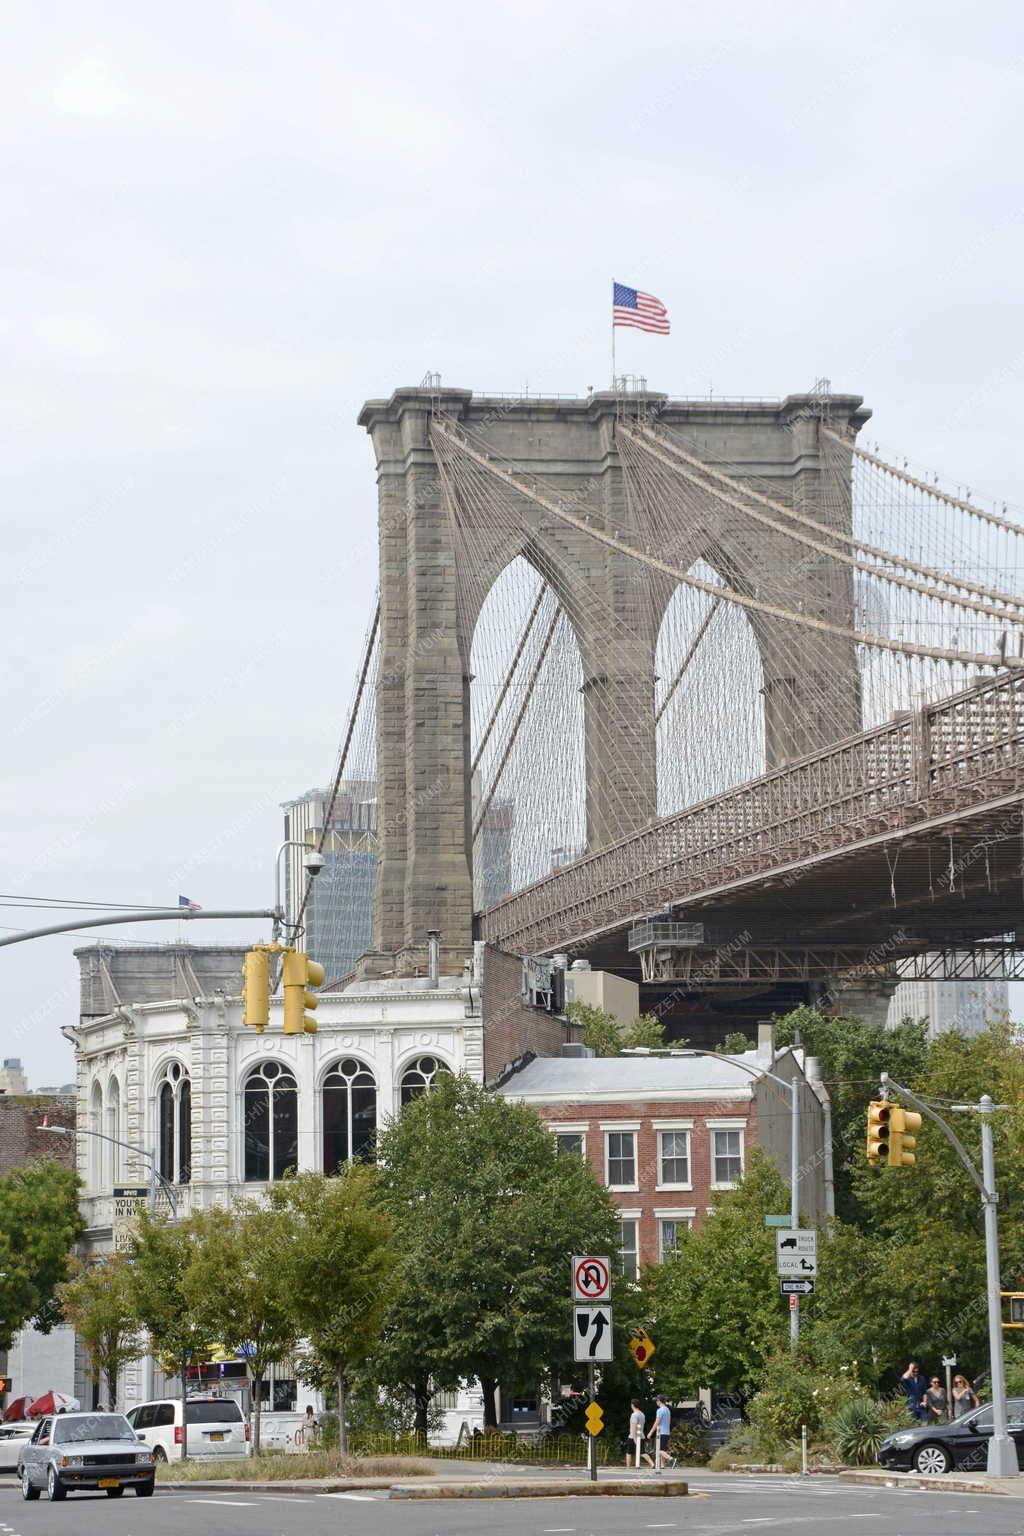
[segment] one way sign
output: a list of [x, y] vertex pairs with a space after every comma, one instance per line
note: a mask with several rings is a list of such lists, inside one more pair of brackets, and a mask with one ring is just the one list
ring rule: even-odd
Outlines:
[[583, 1307], [577, 1306], [574, 1310], [574, 1358], [576, 1362], [590, 1363], [611, 1361], [613, 1357], [612, 1322], [611, 1308], [604, 1306]]

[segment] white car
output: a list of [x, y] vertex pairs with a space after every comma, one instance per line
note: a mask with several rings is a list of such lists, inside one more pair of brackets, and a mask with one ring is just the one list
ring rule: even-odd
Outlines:
[[[200, 1459], [222, 1457], [238, 1459], [250, 1454], [249, 1426], [237, 1402], [232, 1398], [203, 1397], [187, 1400], [188, 1456]], [[183, 1430], [181, 1399], [163, 1399], [140, 1404], [126, 1415], [139, 1438], [152, 1448], [157, 1462], [179, 1460], [182, 1454]]]
[[26, 1420], [0, 1424], [0, 1472], [16, 1472], [19, 1453], [23, 1444], [31, 1439], [38, 1421]]

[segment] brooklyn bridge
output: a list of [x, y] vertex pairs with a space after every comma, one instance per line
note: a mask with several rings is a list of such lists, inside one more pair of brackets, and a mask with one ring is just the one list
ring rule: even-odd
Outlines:
[[361, 975], [414, 975], [426, 967], [428, 932], [441, 933], [441, 969], [460, 970], [473, 937], [514, 955], [570, 954], [642, 982], [645, 999], [751, 998], [761, 1008], [830, 991], [869, 1011], [897, 976], [1016, 977], [1024, 974], [1016, 931], [1024, 926], [1024, 619], [1020, 561], [1023, 532], [1003, 507], [864, 442], [869, 413], [858, 396], [833, 393], [827, 381], [784, 399], [674, 399], [633, 378], [581, 398], [478, 395], [427, 376], [422, 385], [367, 402], [359, 416], [375, 452], [379, 494], [380, 588], [332, 782], [374, 785], [379, 856], [369, 947], [357, 964]]

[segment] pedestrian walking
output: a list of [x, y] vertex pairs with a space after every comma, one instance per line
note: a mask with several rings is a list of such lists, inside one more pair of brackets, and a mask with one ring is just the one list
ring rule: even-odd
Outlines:
[[958, 1373], [954, 1378], [952, 1387], [953, 1415], [954, 1419], [959, 1419], [975, 1408], [980, 1407], [980, 1399], [973, 1389], [972, 1385], [964, 1375]]
[[934, 1377], [930, 1379], [928, 1387], [922, 1398], [922, 1405], [927, 1423], [937, 1423], [946, 1422], [948, 1418], [948, 1406], [946, 1392], [939, 1377]]
[[671, 1429], [671, 1412], [663, 1395], [657, 1395], [655, 1415], [647, 1439], [655, 1441], [654, 1470], [660, 1472], [664, 1464], [674, 1465], [674, 1459], [669, 1456], [669, 1441]]
[[922, 1404], [928, 1385], [920, 1370], [917, 1361], [911, 1360], [900, 1378], [900, 1385], [905, 1394], [910, 1414], [917, 1422], [923, 1422], [927, 1416]]
[[642, 1448], [645, 1423], [644, 1411], [639, 1400], [632, 1399], [628, 1433], [624, 1445], [626, 1467], [638, 1465], [637, 1452], [638, 1442], [641, 1446], [640, 1455], [652, 1468], [654, 1464], [651, 1458]]

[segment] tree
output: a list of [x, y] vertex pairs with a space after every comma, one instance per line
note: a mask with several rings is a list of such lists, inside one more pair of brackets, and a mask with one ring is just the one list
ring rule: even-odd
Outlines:
[[757, 1147], [749, 1155], [745, 1177], [735, 1190], [723, 1193], [698, 1230], [680, 1232], [676, 1255], [644, 1272], [649, 1311], [657, 1326], [657, 1376], [659, 1387], [674, 1396], [691, 1395], [706, 1384], [746, 1394], [756, 1389], [767, 1358], [785, 1341], [789, 1315], [781, 1308], [775, 1266], [775, 1233], [764, 1226], [764, 1216], [787, 1206], [788, 1191], [775, 1167]]
[[339, 1450], [347, 1454], [346, 1398], [353, 1376], [377, 1345], [396, 1279], [396, 1257], [392, 1242], [392, 1224], [376, 1199], [376, 1171], [363, 1165], [350, 1165], [343, 1173], [329, 1178], [315, 1173], [299, 1173], [275, 1184], [270, 1191], [271, 1210], [292, 1220], [294, 1235], [281, 1258], [282, 1274], [299, 1330], [310, 1346], [312, 1374], [328, 1372], [338, 1390]]
[[[638, 1048], [657, 1049], [663, 1045], [664, 1024], [651, 1014], [638, 1015], [628, 1026], [623, 1026], [615, 1014], [592, 1004], [570, 1003], [566, 1009], [567, 1017], [573, 1025], [582, 1030], [583, 1044], [602, 1057], [619, 1056], [624, 1050]], [[672, 1042], [678, 1046], [685, 1045], [685, 1040]]]
[[858, 1196], [859, 1184], [855, 1174], [863, 1165], [867, 1102], [877, 1096], [879, 1074], [885, 1071], [915, 1090], [927, 1067], [930, 1052], [925, 1021], [905, 1020], [892, 1031], [883, 1024], [868, 1024], [855, 1016], [826, 1017], [814, 1009], [803, 1006], [776, 1020], [776, 1043], [779, 1049], [795, 1043], [797, 1034], [808, 1055], [819, 1057], [832, 1102], [834, 1175], [836, 1214], [842, 1220], [863, 1223], [868, 1219]]
[[288, 1284], [289, 1249], [300, 1238], [292, 1211], [242, 1201], [229, 1211], [211, 1211], [193, 1219], [194, 1249], [183, 1279], [183, 1289], [192, 1306], [204, 1311], [221, 1345], [244, 1356], [253, 1387], [254, 1414], [253, 1437], [255, 1453], [260, 1451], [263, 1385], [271, 1365], [294, 1351], [298, 1341], [296, 1312]]
[[0, 1349], [10, 1349], [15, 1334], [32, 1318], [41, 1332], [48, 1332], [61, 1316], [55, 1290], [67, 1276], [69, 1255], [83, 1225], [78, 1208], [80, 1181], [75, 1171], [44, 1158], [0, 1177], [0, 1338]]
[[417, 1432], [425, 1433], [425, 1414], [432, 1390], [478, 1378], [484, 1393], [484, 1427], [497, 1427], [496, 1385], [533, 1389], [559, 1367], [572, 1375], [569, 1261], [572, 1253], [617, 1251], [617, 1209], [585, 1161], [559, 1153], [555, 1141], [532, 1110], [490, 1093], [463, 1076], [439, 1079], [431, 1091], [410, 1103], [380, 1135], [378, 1149], [382, 1203], [394, 1223], [402, 1281], [389, 1311], [381, 1353], [382, 1380], [413, 1392], [417, 1406]]
[[140, 1338], [132, 1291], [131, 1266], [124, 1254], [114, 1253], [92, 1264], [73, 1261], [69, 1279], [58, 1288], [58, 1298], [65, 1321], [73, 1326], [88, 1358], [92, 1380], [97, 1389], [105, 1382], [107, 1405], [111, 1411], [116, 1407], [118, 1377], [122, 1367], [145, 1353], [145, 1344]]
[[212, 1296], [198, 1297], [189, 1291], [188, 1272], [207, 1226], [206, 1213], [200, 1213], [176, 1224], [161, 1221], [142, 1211], [133, 1245], [130, 1299], [139, 1324], [149, 1331], [153, 1353], [180, 1375], [183, 1428], [182, 1460], [188, 1456], [188, 1424], [185, 1407], [187, 1396], [187, 1370], [190, 1362], [207, 1358], [217, 1337], [211, 1313]]

